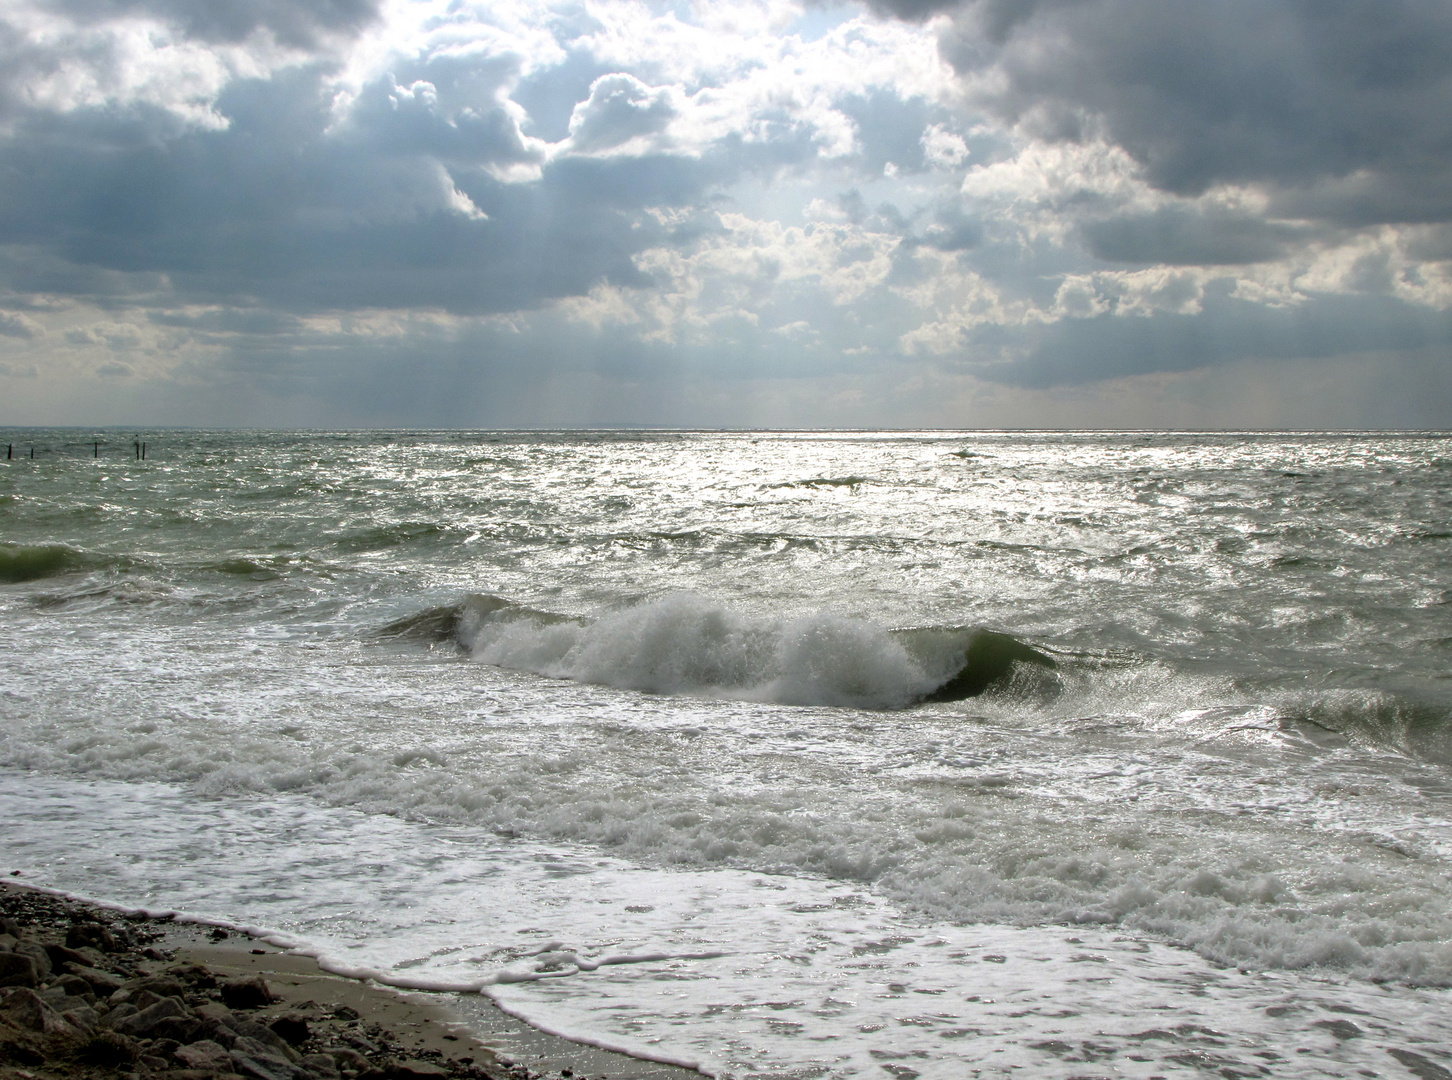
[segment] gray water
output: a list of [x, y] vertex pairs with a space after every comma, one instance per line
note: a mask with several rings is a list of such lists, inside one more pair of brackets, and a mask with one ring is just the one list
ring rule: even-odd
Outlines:
[[[1411, 1075], [1395, 1052], [1449, 1062], [1444, 988], [1452, 984], [1449, 817], [1452, 800], [1452, 443], [1435, 436], [1062, 433], [147, 433], [147, 461], [136, 461], [132, 434], [91, 432], [10, 430], [20, 456], [0, 467], [0, 798], [11, 826], [5, 857], [30, 879], [99, 898], [169, 907], [274, 929], [338, 966], [413, 985], [482, 990], [543, 1027], [732, 1076], [1083, 1074], [1085, 1060], [1127, 1076], [1244, 1068], [1246, 1075]], [[932, 701], [981, 629], [1007, 634], [1044, 661], [1011, 665], [978, 696]], [[1335, 1009], [1359, 1010], [1364, 1035], [1340, 1038]]]

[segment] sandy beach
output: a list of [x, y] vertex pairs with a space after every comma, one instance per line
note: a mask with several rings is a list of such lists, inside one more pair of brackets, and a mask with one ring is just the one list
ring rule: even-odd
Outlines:
[[238, 1076], [267, 1080], [531, 1080], [544, 1077], [610, 1080], [680, 1080], [697, 1074], [582, 1045], [530, 1028], [479, 996], [405, 992], [324, 971], [311, 957], [290, 953], [250, 935], [187, 920], [95, 905], [6, 881], [0, 893], [0, 1079], [41, 1080], [64, 1077], [167, 1077], [177, 1080]]

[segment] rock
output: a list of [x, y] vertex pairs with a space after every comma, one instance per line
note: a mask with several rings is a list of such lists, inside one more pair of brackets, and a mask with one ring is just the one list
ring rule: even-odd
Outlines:
[[304, 1056], [299, 1063], [303, 1068], [313, 1075], [332, 1080], [341, 1076], [338, 1064], [329, 1054], [310, 1054]]
[[196, 1014], [204, 1025], [215, 1025], [218, 1034], [214, 1036], [219, 1042], [245, 1038], [261, 1043], [292, 1062], [299, 1060], [297, 1053], [272, 1029], [260, 1023], [234, 1013], [219, 1003], [212, 1002], [197, 1008]]
[[197, 1007], [194, 1011], [197, 1016], [226, 1024], [230, 1024], [236, 1017], [228, 1007], [219, 1002], [210, 1002]]
[[0, 953], [0, 986], [15, 986], [34, 987], [39, 984], [40, 975], [34, 958], [20, 953], [12, 952]]
[[227, 1049], [212, 1040], [201, 1040], [181, 1047], [173, 1052], [174, 1057], [188, 1067], [198, 1069], [206, 1069], [218, 1072], [230, 1071], [233, 1065]]
[[139, 978], [127, 981], [123, 987], [133, 995], [138, 997], [143, 993], [152, 993], [156, 998], [175, 997], [182, 998], [186, 990], [178, 979], [168, 975]]
[[84, 980], [98, 997], [106, 997], [122, 988], [122, 980], [109, 972], [68, 961], [62, 968], [70, 975]]
[[229, 1053], [234, 1070], [243, 1075], [255, 1077], [259, 1080], [296, 1080], [307, 1075], [301, 1069], [266, 1045], [254, 1039], [240, 1038]]
[[310, 1031], [306, 1017], [296, 1013], [289, 1013], [275, 1019], [268, 1025], [270, 1029], [288, 1043], [294, 1046], [300, 1045], [308, 1039]]
[[143, 1010], [161, 1001], [170, 998], [182, 999], [181, 993], [162, 995], [149, 990], [142, 990], [133, 993], [129, 1001], [138, 1008]]
[[68, 1022], [36, 993], [28, 988], [18, 988], [4, 1001], [4, 1017], [18, 1027], [37, 1032], [45, 1036], [77, 1036], [81, 1032]]
[[345, 1068], [355, 1072], [363, 1072], [371, 1068], [369, 1061], [361, 1054], [352, 1048], [334, 1047], [326, 1048], [325, 1053], [332, 1058], [340, 1069]]
[[272, 1003], [274, 999], [264, 979], [259, 976], [253, 976], [228, 980], [223, 982], [220, 988], [223, 1001], [230, 1009], [250, 1009], [259, 1008]]
[[391, 1066], [385, 1071], [390, 1080], [440, 1080], [448, 1076], [448, 1072], [437, 1064], [419, 1059], [406, 1059]]
[[135, 1037], [150, 1037], [159, 1023], [166, 1018], [186, 1016], [187, 1010], [181, 999], [172, 997], [163, 999], [148, 1007], [118, 1020], [109, 1022], [108, 1026], [119, 1033]]
[[35, 942], [22, 940], [11, 950], [16, 954], [30, 957], [35, 962], [39, 976], [42, 980], [52, 973], [52, 964], [47, 949]]
[[352, 1046], [365, 1053], [369, 1053], [376, 1054], [381, 1052], [380, 1048], [369, 1040], [355, 1032], [347, 1032], [341, 1037]]
[[130, 1069], [144, 1049], [134, 1040], [109, 1032], [97, 1032], [75, 1053], [75, 1059], [81, 1063], [108, 1069]]
[[94, 1031], [100, 1023], [100, 1015], [93, 1009], [83, 1005], [66, 1011], [61, 1014], [64, 1019], [73, 1026], [88, 1034]]
[[114, 1028], [117, 1023], [126, 1018], [137, 1014], [141, 1011], [136, 1005], [130, 1002], [123, 1002], [113, 1006], [105, 1018], [105, 1026]]
[[253, 1040], [270, 1048], [291, 1062], [296, 1062], [301, 1059], [295, 1050], [270, 1028], [256, 1022], [235, 1016], [229, 1026], [236, 1035]]
[[237, 1033], [213, 1019], [203, 1018], [198, 1021], [198, 1025], [190, 1041], [210, 1040], [230, 1049], [238, 1037]]
[[0, 916], [0, 931], [18, 940], [22, 935], [22, 929], [16, 921], [7, 916]]
[[117, 948], [116, 939], [109, 928], [99, 922], [79, 922], [70, 924], [66, 937], [66, 946], [73, 949], [91, 947], [106, 952], [114, 952]]
[[94, 1000], [94, 994], [90, 984], [78, 976], [69, 973], [60, 976], [52, 981], [51, 986], [62, 989], [68, 997]]
[[127, 1065], [135, 1061], [137, 1054], [137, 1049], [133, 1041], [126, 1037], [112, 1032], [102, 1031], [95, 1034], [80, 1050], [77, 1056], [84, 1063], [106, 1068], [116, 1068]]
[[202, 1030], [206, 1022], [189, 1015], [162, 1018], [152, 1029], [151, 1037], [159, 1039], [170, 1039], [180, 1044], [187, 1044], [203, 1037]]
[[43, 947], [51, 961], [53, 969], [60, 970], [67, 962], [80, 964], [90, 967], [101, 967], [105, 961], [104, 957], [98, 950], [89, 947], [73, 948], [54, 943], [46, 943]]
[[201, 965], [192, 964], [190, 965], [176, 965], [168, 970], [165, 976], [187, 984], [198, 990], [204, 990], [216, 988], [217, 980], [213, 972]]
[[[43, 985], [36, 991], [41, 998], [54, 1007], [60, 1006], [71, 1001], [70, 995], [66, 991], [64, 987], [56, 985]], [[63, 1007], [69, 1007], [68, 1003]]]

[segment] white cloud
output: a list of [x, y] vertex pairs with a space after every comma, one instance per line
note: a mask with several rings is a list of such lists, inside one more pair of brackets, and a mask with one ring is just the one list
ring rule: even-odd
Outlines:
[[650, 87], [630, 74], [618, 73], [600, 77], [591, 86], [589, 99], [576, 105], [570, 120], [568, 146], [572, 153], [603, 155], [607, 154], [636, 156], [652, 152], [668, 151], [673, 143], [666, 136], [667, 129], [680, 111], [676, 103], [680, 91], [673, 87]]
[[1295, 290], [1304, 293], [1347, 293], [1360, 292], [1391, 295], [1408, 303], [1440, 310], [1452, 309], [1452, 262], [1444, 260], [1422, 261], [1407, 251], [1418, 230], [1384, 226], [1361, 232], [1345, 242], [1320, 248], [1294, 278]]
[[932, 124], [925, 130], [921, 139], [926, 159], [937, 167], [948, 168], [956, 167], [968, 158], [969, 150], [963, 137], [939, 124]]
[[[595, 326], [634, 326], [643, 340], [681, 344], [730, 321], [757, 326], [764, 311], [789, 310], [814, 298], [837, 307], [849, 306], [883, 285], [892, 269], [892, 256], [902, 239], [846, 223], [815, 223], [793, 228], [736, 214], [722, 214], [721, 230], [690, 253], [657, 247], [641, 253], [635, 261], [654, 283], [647, 289], [626, 289], [601, 285], [586, 297], [563, 300], [557, 306], [568, 318]], [[804, 319], [790, 319], [776, 329], [779, 336], [803, 336], [810, 326]]]
[[172, 114], [183, 126], [211, 130], [224, 130], [228, 120], [216, 110], [216, 100], [224, 88], [236, 78], [263, 78], [309, 59], [305, 51], [280, 45], [270, 34], [258, 33], [238, 43], [209, 43], [189, 39], [182, 31], [158, 17], [135, 14], [111, 18], [73, 17], [46, 4], [16, 2], [0, 15], [0, 27], [23, 44], [0, 57], [0, 85], [16, 107], [59, 113], [101, 106], [151, 106]]
[[935, 253], [920, 253], [919, 258], [938, 262], [937, 272], [926, 278], [925, 283], [914, 290], [899, 290], [912, 299], [926, 317], [898, 337], [898, 347], [905, 354], [946, 354], [958, 352], [964, 347], [972, 330], [985, 326], [1012, 326], [1044, 321], [1044, 316], [1026, 299], [1007, 299], [996, 285], [980, 274], [955, 267], [949, 257]]

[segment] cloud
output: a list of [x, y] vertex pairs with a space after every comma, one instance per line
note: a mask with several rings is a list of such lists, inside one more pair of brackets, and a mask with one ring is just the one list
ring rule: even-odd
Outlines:
[[1444, 349], [1452, 337], [1452, 314], [1408, 308], [1394, 299], [1380, 297], [1322, 298], [1294, 308], [1272, 308], [1235, 299], [1222, 288], [1203, 289], [1181, 282], [1186, 291], [1139, 302], [1141, 317], [1129, 318], [1081, 309], [1081, 317], [1038, 323], [1021, 336], [1004, 334], [1002, 327], [985, 327], [959, 355], [986, 359], [972, 365], [976, 377], [1005, 385], [1029, 388], [1082, 385], [1098, 381], [1159, 372], [1182, 372], [1243, 362], [1321, 360], [1356, 354], [1397, 355]]
[[[968, 93], [982, 108], [1046, 141], [1105, 141], [1127, 152], [1154, 188], [1183, 196], [1197, 196], [1219, 185], [1260, 185], [1275, 196], [1274, 212], [1356, 224], [1443, 219], [1452, 211], [1452, 179], [1444, 168], [1452, 143], [1452, 8], [1427, 0], [1396, 0], [1376, 6], [1339, 0], [1292, 0], [1272, 4], [1240, 0], [973, 0], [955, 10], [941, 43]], [[921, 5], [883, 5], [909, 18], [922, 15]]]
[[671, 87], [651, 88], [629, 74], [617, 73], [600, 77], [592, 84], [588, 99], [577, 105], [569, 122], [569, 145], [572, 152], [579, 154], [597, 154], [612, 151], [659, 149], [669, 145], [658, 139], [679, 114]]
[[1214, 207], [1204, 211], [1172, 204], [1147, 212], [1126, 214], [1086, 221], [1079, 228], [1088, 251], [1097, 258], [1111, 262], [1180, 265], [1229, 265], [1268, 262], [1284, 257], [1309, 238], [1307, 229], [1245, 213], [1227, 212]]
[[[854, 34], [805, 43], [756, 26], [755, 54], [738, 38], [723, 49], [695, 51], [711, 34], [622, 5], [602, 6], [574, 38], [540, 46], [543, 7], [520, 27], [521, 9], [455, 6], [395, 51], [373, 52], [372, 7], [323, 5], [298, 11], [299, 26], [361, 35], [363, 53], [345, 63], [323, 50], [314, 62], [280, 64], [252, 76], [230, 68], [193, 101], [219, 121], [178, 125], [165, 102], [106, 94], [25, 114], [4, 149], [14, 168], [0, 177], [0, 244], [46, 257], [12, 258], [8, 284], [17, 291], [119, 289], [118, 276], [162, 275], [169, 294], [163, 304], [264, 305], [295, 313], [349, 309], [435, 309], [466, 316], [532, 309], [600, 286], [649, 288], [635, 257], [648, 248], [690, 239], [661, 225], [658, 209], [704, 207], [711, 194], [751, 174], [765, 176], [851, 151], [859, 130], [837, 105], [862, 82], [842, 61], [849, 52], [873, 78], [889, 78], [901, 64], [902, 30], [857, 23]], [[552, 143], [532, 133], [528, 112], [511, 96], [527, 77], [536, 96], [546, 97], [553, 58], [565, 85], [578, 85], [580, 67], [565, 62], [590, 48], [596, 64], [627, 58], [648, 42], [658, 50], [638, 63], [661, 79], [713, 77], [720, 84], [692, 90], [618, 70], [593, 77], [562, 138]], [[216, 12], [189, 20], [181, 4], [101, 5], [97, 13], [166, 19], [190, 47], [231, 43], [248, 28], [293, 26], [272, 8]], [[919, 130], [911, 126], [898, 141], [921, 157]], [[789, 65], [764, 67], [759, 49]], [[811, 74], [820, 86], [792, 80], [792, 72]], [[288, 41], [312, 41], [295, 26]], [[879, 98], [852, 98], [864, 109]]]
[[24, 339], [32, 339], [43, 335], [43, 329], [31, 319], [22, 314], [0, 311], [0, 336]]
[[380, 17], [373, 0], [17, 0], [0, 13], [0, 126], [35, 112], [64, 114], [78, 109], [148, 107], [165, 112], [176, 125], [216, 129], [225, 127], [227, 118], [215, 109], [216, 97], [236, 78], [265, 78], [277, 71], [307, 62], [345, 45]]
[[[1452, 339], [1452, 16], [1426, 0], [1394, 0], [1373, 12], [1341, 1], [877, 0], [871, 9], [771, 0], [652, 7], [627, 0], [311, 0], [14, 0], [0, 18], [0, 336], [43, 364], [31, 396], [94, 402], [201, 402], [224, 387], [229, 411], [307, 402], [318, 422], [409, 422], [384, 399], [408, 400], [418, 422], [473, 422], [470, 401], [496, 394], [540, 420], [603, 416], [581, 394], [719, 420], [734, 385], [752, 385], [752, 415], [781, 420], [809, 380], [841, 403], [904, 402], [939, 378], [998, 401], [1046, 402], [1057, 390], [1251, 366], [1416, 355], [1423, 371]], [[100, 377], [98, 364], [125, 362], [130, 378]], [[924, 390], [922, 417], [947, 407]], [[713, 401], [692, 414], [669, 403]], [[650, 419], [616, 404], [619, 419]]]

